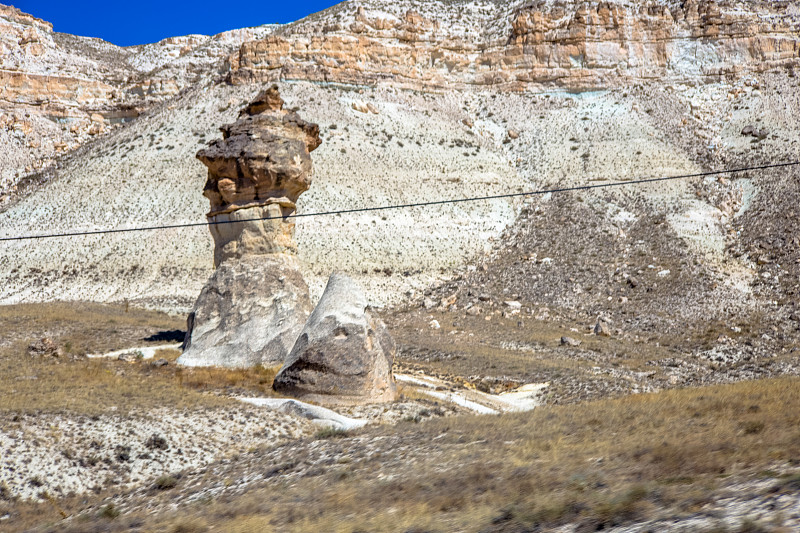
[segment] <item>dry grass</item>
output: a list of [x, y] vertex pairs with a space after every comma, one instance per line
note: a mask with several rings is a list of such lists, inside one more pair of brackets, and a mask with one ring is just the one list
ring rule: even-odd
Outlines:
[[[556, 321], [527, 318], [494, 316], [487, 322], [483, 316], [463, 317], [456, 313], [416, 311], [385, 317], [401, 350], [397, 360], [400, 371], [419, 370], [470, 386], [477, 385], [483, 376], [491, 376], [507, 383], [510, 388], [523, 383], [550, 382], [547, 403], [566, 403], [622, 395], [630, 392], [632, 383], [607, 374], [596, 372], [598, 366], [623, 372], [647, 372], [664, 381], [663, 369], [648, 365], [650, 361], [679, 356], [682, 352], [670, 348], [668, 339], [660, 338], [656, 341], [625, 336], [600, 337], [573, 331]], [[578, 348], [560, 346], [561, 336], [568, 336], [582, 341]], [[436, 331], [428, 326], [429, 316], [433, 316], [442, 326]], [[591, 382], [591, 387], [579, 386]]]
[[274, 394], [272, 387], [273, 380], [281, 367], [265, 368], [261, 367], [245, 369], [195, 368], [177, 368], [176, 376], [180, 386], [203, 391], [220, 391], [232, 393], [241, 392], [251, 392], [262, 396]]
[[88, 353], [101, 353], [127, 347], [151, 344], [164, 344], [164, 340], [150, 341], [146, 339], [180, 331], [185, 327], [185, 317], [172, 316], [161, 312], [139, 309], [122, 304], [114, 305], [83, 302], [55, 302], [44, 304], [25, 304], [0, 306], [0, 326], [4, 332], [0, 348], [3, 356], [9, 355], [9, 347], [15, 343], [26, 344], [44, 337], [50, 338], [63, 348], [66, 355], [84, 355]]
[[[117, 531], [142, 521], [147, 531], [170, 531], [184, 524], [207, 524], [224, 531], [278, 530], [283, 531], [521, 531], [577, 522], [589, 531], [655, 517], [664, 512], [671, 516], [694, 512], [711, 499], [715, 489], [730, 480], [765, 475], [766, 467], [800, 463], [800, 379], [786, 378], [642, 395], [570, 406], [547, 407], [526, 414], [438, 419], [418, 424], [404, 423], [395, 428], [372, 428], [352, 438], [400, 437], [379, 454], [347, 462], [346, 469], [326, 468], [288, 482], [278, 479], [240, 494], [154, 516], [132, 514], [103, 525]], [[351, 437], [323, 441], [342, 458], [352, 451]], [[796, 478], [776, 480], [776, 490], [788, 490]], [[310, 445], [308, 441], [297, 445], [298, 453]]]
[[[101, 510], [72, 524], [73, 531], [124, 531], [135, 526], [146, 531], [263, 530], [298, 531], [518, 531], [578, 521], [591, 530], [656, 516], [665, 509], [672, 514], [696, 512], [728, 478], [742, 478], [800, 462], [800, 378], [785, 378], [694, 389], [684, 389], [564, 406], [544, 407], [530, 413], [499, 416], [456, 417], [367, 429], [349, 435], [325, 434], [292, 445], [299, 465], [310, 450], [326, 447], [336, 466], [316, 467], [288, 483], [280, 474], [239, 494], [182, 507], [175, 513], [153, 515]], [[180, 328], [178, 317], [111, 306], [57, 304], [0, 309], [0, 325], [8, 332], [0, 346], [0, 413], [63, 412], [94, 414], [116, 406], [117, 411], [170, 404], [178, 408], [212, 406], [230, 402], [229, 396], [249, 393], [268, 394], [277, 369], [234, 370], [180, 369], [173, 364], [179, 353], [173, 349], [157, 353], [171, 364], [157, 368], [144, 361], [130, 363], [69, 357], [30, 357], [26, 344], [45, 335], [63, 347], [73, 342], [71, 351], [101, 351], [148, 344], [147, 339]], [[471, 337], [451, 336], [442, 316], [443, 332], [414, 337], [416, 324], [408, 325], [397, 337], [446, 353], [460, 353], [464, 357], [424, 363], [431, 369], [456, 375], [553, 372], [582, 372], [595, 362], [554, 356], [557, 339], [568, 330], [541, 322], [517, 329], [514, 319], [496, 319], [489, 329], [478, 322], [460, 326], [476, 333]], [[87, 502], [75, 498], [38, 505], [19, 503], [16, 509], [29, 525], [48, 522], [61, 532], [60, 516], [76, 514]], [[622, 339], [587, 338], [585, 349], [626, 354], [615, 358], [634, 367], [654, 352], [638, 353], [634, 344]], [[496, 348], [498, 338], [553, 348], [544, 355]], [[365, 439], [388, 443], [379, 452], [353, 458], [351, 450]], [[176, 487], [148, 493], [149, 499], [167, 502], [187, 489], [179, 482]], [[795, 477], [775, 483], [778, 491], [795, 490]], [[264, 463], [264, 472], [275, 466]]]
[[[170, 363], [165, 367], [153, 367], [148, 360], [129, 363], [114, 360], [82, 358], [85, 353], [99, 353], [130, 347], [164, 344], [180, 337], [183, 319], [156, 312], [119, 306], [83, 303], [55, 303], [0, 307], [0, 328], [5, 332], [0, 348], [0, 413], [67, 412], [94, 415], [113, 409], [118, 413], [167, 405], [177, 408], [194, 408], [211, 407], [232, 403], [226, 396], [237, 394], [272, 394], [271, 385], [277, 369], [257, 369], [239, 370], [178, 368], [174, 363], [180, 354], [178, 350], [158, 350], [155, 359], [164, 358]], [[62, 349], [60, 357], [35, 357], [28, 354], [27, 345], [43, 337], [50, 338]]]

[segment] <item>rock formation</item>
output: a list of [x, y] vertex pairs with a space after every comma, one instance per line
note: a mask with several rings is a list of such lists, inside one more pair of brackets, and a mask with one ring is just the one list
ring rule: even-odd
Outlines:
[[[251, 253], [265, 254], [284, 253], [295, 254], [294, 220], [284, 218], [294, 212], [296, 199], [310, 187], [312, 165], [309, 153], [320, 145], [319, 126], [304, 121], [295, 113], [282, 110], [283, 103], [276, 86], [262, 93], [242, 111], [236, 123], [222, 127], [223, 139], [214, 142], [206, 149], [200, 151], [197, 156], [208, 168], [208, 178], [203, 194], [209, 199], [211, 207], [208, 217], [213, 222], [210, 228], [215, 241], [215, 267], [228, 258], [238, 258]], [[246, 221], [250, 218], [273, 218], [269, 220]], [[243, 221], [238, 223], [227, 223], [231, 221]]]
[[577, 0], [495, 3], [449, 2], [445, 10], [437, 3], [411, 5], [387, 0], [351, 1], [259, 41], [245, 43], [231, 59], [231, 81], [236, 83], [288, 79], [375, 85], [385, 82], [413, 89], [446, 89], [489, 86], [507, 90], [522, 90], [550, 84], [576, 90], [606, 88], [655, 79], [674, 81], [715, 81], [725, 77], [800, 64], [800, 16], [791, 2], [749, 2], [746, 10], [734, 1], [700, 0], [631, 3], [618, 0], [595, 3]]
[[[0, 208], [5, 193], [11, 191], [24, 175], [52, 166], [59, 154], [76, 148], [103, 132], [134, 119], [154, 104], [170, 98], [204, 78], [216, 77], [225, 70], [225, 59], [245, 41], [264, 37], [274, 26], [229, 31], [212, 37], [201, 35], [173, 37], [147, 45], [119, 47], [101, 40], [53, 32], [53, 25], [12, 7], [0, 4]], [[24, 125], [25, 130], [15, 129], [12, 136], [4, 136], [6, 122]], [[93, 117], [102, 117], [99, 124]]]
[[360, 286], [346, 275], [333, 273], [321, 298], [297, 340], [284, 366], [276, 377], [273, 386], [276, 391], [317, 401], [329, 403], [357, 403], [393, 401], [397, 395], [396, 383], [391, 371], [395, 353], [395, 344], [382, 321], [369, 312], [366, 298]]
[[296, 199], [310, 186], [312, 170], [309, 152], [320, 146], [319, 126], [304, 121], [295, 113], [284, 110], [277, 86], [262, 93], [242, 111], [238, 122], [222, 127], [223, 137], [196, 155], [208, 168], [208, 178], [203, 194], [210, 200], [209, 227], [215, 242], [214, 259], [216, 270], [202, 291], [189, 318], [184, 351], [178, 363], [189, 366], [211, 366], [244, 367], [282, 364], [311, 310], [308, 288], [298, 269], [293, 217]]

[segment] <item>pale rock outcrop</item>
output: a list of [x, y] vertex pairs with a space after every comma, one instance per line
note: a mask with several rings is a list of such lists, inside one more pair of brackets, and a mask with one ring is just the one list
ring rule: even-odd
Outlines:
[[291, 30], [271, 35], [264, 40], [245, 43], [231, 59], [231, 82], [303, 80], [371, 85], [387, 84], [414, 89], [447, 89], [491, 86], [502, 90], [524, 90], [549, 84], [574, 89], [610, 88], [655, 79], [698, 82], [713, 81], [800, 63], [800, 20], [792, 10], [792, 2], [755, 1], [744, 4], [730, 0], [707, 0], [631, 2], [619, 0], [588, 2], [581, 0], [482, 2], [416, 3], [414, 11], [409, 4], [386, 0], [351, 1], [293, 26]]
[[274, 86], [262, 93], [242, 111], [238, 122], [221, 128], [224, 137], [198, 153], [197, 157], [208, 167], [208, 178], [203, 194], [210, 200], [209, 227], [215, 242], [214, 259], [216, 270], [202, 291], [189, 317], [184, 352], [177, 362], [189, 366], [250, 367], [260, 365], [272, 366], [283, 363], [311, 310], [308, 288], [298, 269], [297, 248], [294, 236], [295, 201], [311, 184], [312, 165], [309, 153], [320, 145], [319, 126], [304, 121], [295, 113], [284, 110], [278, 89]]
[[236, 123], [222, 127], [223, 139], [212, 142], [209, 147], [198, 152], [197, 156], [208, 168], [208, 177], [203, 193], [210, 201], [209, 219], [211, 232], [215, 242], [215, 266], [219, 266], [224, 260], [242, 257], [249, 254], [296, 254], [296, 244], [294, 240], [294, 218], [285, 218], [294, 213], [296, 199], [310, 187], [312, 170], [310, 153], [321, 144], [318, 125], [304, 121], [294, 112], [285, 111], [276, 86], [262, 93], [242, 111]]
[[[135, 118], [154, 104], [170, 98], [201, 80], [215, 77], [227, 70], [224, 66], [225, 59], [244, 41], [265, 37], [275, 26], [264, 26], [231, 31], [214, 36], [194, 35], [168, 38], [156, 43], [129, 47], [119, 47], [101, 40], [53, 32], [52, 24], [25, 13], [14, 7], [0, 4], [0, 113], [21, 114], [35, 124], [25, 143], [16, 144], [0, 139], [0, 210], [6, 195], [13, 195], [16, 185], [25, 174], [54, 166], [56, 155], [76, 148], [99, 135]], [[103, 125], [89, 117], [98, 114], [104, 117]], [[54, 123], [68, 128], [53, 127]]]
[[396, 348], [394, 341], [381, 320], [370, 312], [363, 290], [354, 280], [344, 274], [334, 273], [330, 277], [324, 293], [298, 338], [284, 366], [274, 380], [273, 388], [279, 392], [323, 403], [359, 403], [392, 401], [398, 396], [392, 369]]
[[214, 273], [202, 291], [190, 316], [184, 350], [177, 363], [187, 366], [221, 366], [235, 368], [280, 365], [290, 351], [312, 307], [308, 294], [308, 288], [299, 271], [296, 258], [286, 254], [254, 255], [224, 263]]

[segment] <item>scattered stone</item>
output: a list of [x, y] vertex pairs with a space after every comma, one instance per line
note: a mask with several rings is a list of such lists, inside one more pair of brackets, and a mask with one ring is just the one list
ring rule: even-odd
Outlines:
[[581, 342], [581, 341], [568, 336], [562, 336], [560, 340], [560, 344], [563, 346], [568, 346], [575, 347], [580, 346]]
[[467, 310], [467, 314], [471, 316], [476, 316], [482, 313], [482, 308], [478, 306], [472, 306]]
[[506, 301], [505, 300], [504, 305], [508, 307], [512, 310], [520, 310], [522, 306], [520, 302], [516, 301]]
[[436, 307], [436, 302], [430, 298], [426, 297], [423, 301], [423, 307], [427, 310], [429, 310], [435, 307]]
[[123, 353], [118, 356], [118, 360], [124, 362], [133, 363], [141, 360], [143, 356], [141, 352], [136, 351], [134, 352], [129, 352]]
[[627, 281], [631, 288], [635, 288], [639, 285], [639, 281], [634, 277], [629, 277]]
[[473, 128], [474, 124], [474, 122], [470, 119], [466, 118], [462, 120], [462, 123], [469, 128]]
[[156, 449], [161, 450], [167, 450], [169, 447], [167, 442], [165, 438], [157, 433], [153, 433], [145, 442], [145, 446], [149, 449], [152, 450]]
[[373, 114], [379, 114], [379, 110], [377, 106], [376, 106], [372, 103], [367, 103], [366, 106], [369, 112]]
[[608, 324], [603, 321], [598, 320], [594, 328], [594, 335], [607, 337], [611, 336], [611, 330]]
[[284, 103], [280, 96], [278, 91], [274, 85], [273, 87], [258, 94], [253, 101], [248, 104], [240, 113], [240, 117], [246, 115], [252, 116], [261, 114], [266, 111], [272, 111], [282, 109]]
[[434, 319], [430, 321], [429, 326], [433, 329], [440, 329], [441, 327], [438, 321]]
[[449, 297], [445, 298], [442, 299], [440, 305], [444, 308], [448, 308], [456, 303], [458, 297], [454, 294]]
[[494, 380], [489, 377], [484, 377], [475, 383], [475, 387], [478, 391], [490, 394], [492, 393], [492, 385], [494, 384]]
[[45, 337], [37, 341], [34, 342], [29, 345], [27, 350], [29, 355], [35, 357], [53, 357], [57, 358], [61, 356], [61, 350], [50, 338]]
[[115, 446], [114, 451], [115, 458], [120, 462], [127, 462], [131, 460], [130, 452], [132, 447], [119, 444]]
[[510, 129], [507, 133], [509, 138], [513, 140], [514, 139], [518, 139], [519, 137], [519, 132], [515, 131], [517, 130]]
[[769, 135], [769, 131], [765, 129], [759, 129], [752, 125], [747, 125], [741, 130], [741, 134], [747, 136], [748, 135], [757, 139], [765, 139]]
[[316, 401], [339, 403], [365, 403], [391, 401], [397, 397], [397, 387], [391, 371], [396, 349], [394, 341], [381, 320], [370, 313], [367, 300], [361, 288], [354, 280], [343, 274], [334, 273], [330, 277], [324, 293], [298, 338], [284, 366], [274, 380], [273, 388], [280, 393], [303, 397]]
[[370, 111], [368, 107], [364, 102], [360, 101], [356, 101], [351, 104], [352, 109], [359, 112], [364, 113], [369, 113]]
[[167, 366], [169, 363], [166, 359], [162, 358], [159, 359], [151, 362], [151, 366], [156, 367], [160, 367]]

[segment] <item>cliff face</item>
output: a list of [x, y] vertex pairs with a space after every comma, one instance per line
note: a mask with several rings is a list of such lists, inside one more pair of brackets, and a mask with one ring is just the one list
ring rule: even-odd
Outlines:
[[373, 85], [386, 81], [409, 88], [436, 89], [478, 86], [515, 90], [551, 85], [572, 89], [606, 88], [647, 79], [714, 81], [723, 77], [800, 63], [800, 14], [796, 2], [743, 2], [706, 0], [633, 2], [622, 0], [603, 2], [561, 1], [509, 2], [449, 2], [446, 8], [437, 2], [395, 2], [371, 0], [349, 2], [278, 31], [263, 40], [245, 43], [231, 61], [230, 80], [235, 83], [282, 80], [305, 80]]
[[153, 105], [170, 98], [201, 80], [221, 75], [225, 66], [225, 58], [245, 41], [262, 37], [273, 30], [271, 26], [231, 31], [215, 36], [195, 35], [168, 38], [157, 43], [130, 47], [119, 47], [101, 40], [53, 32], [53, 25], [12, 7], [0, 5], [0, 208], [8, 196], [12, 196], [20, 179], [28, 174], [39, 172], [53, 165], [58, 155], [76, 148], [102, 133], [136, 117]]

